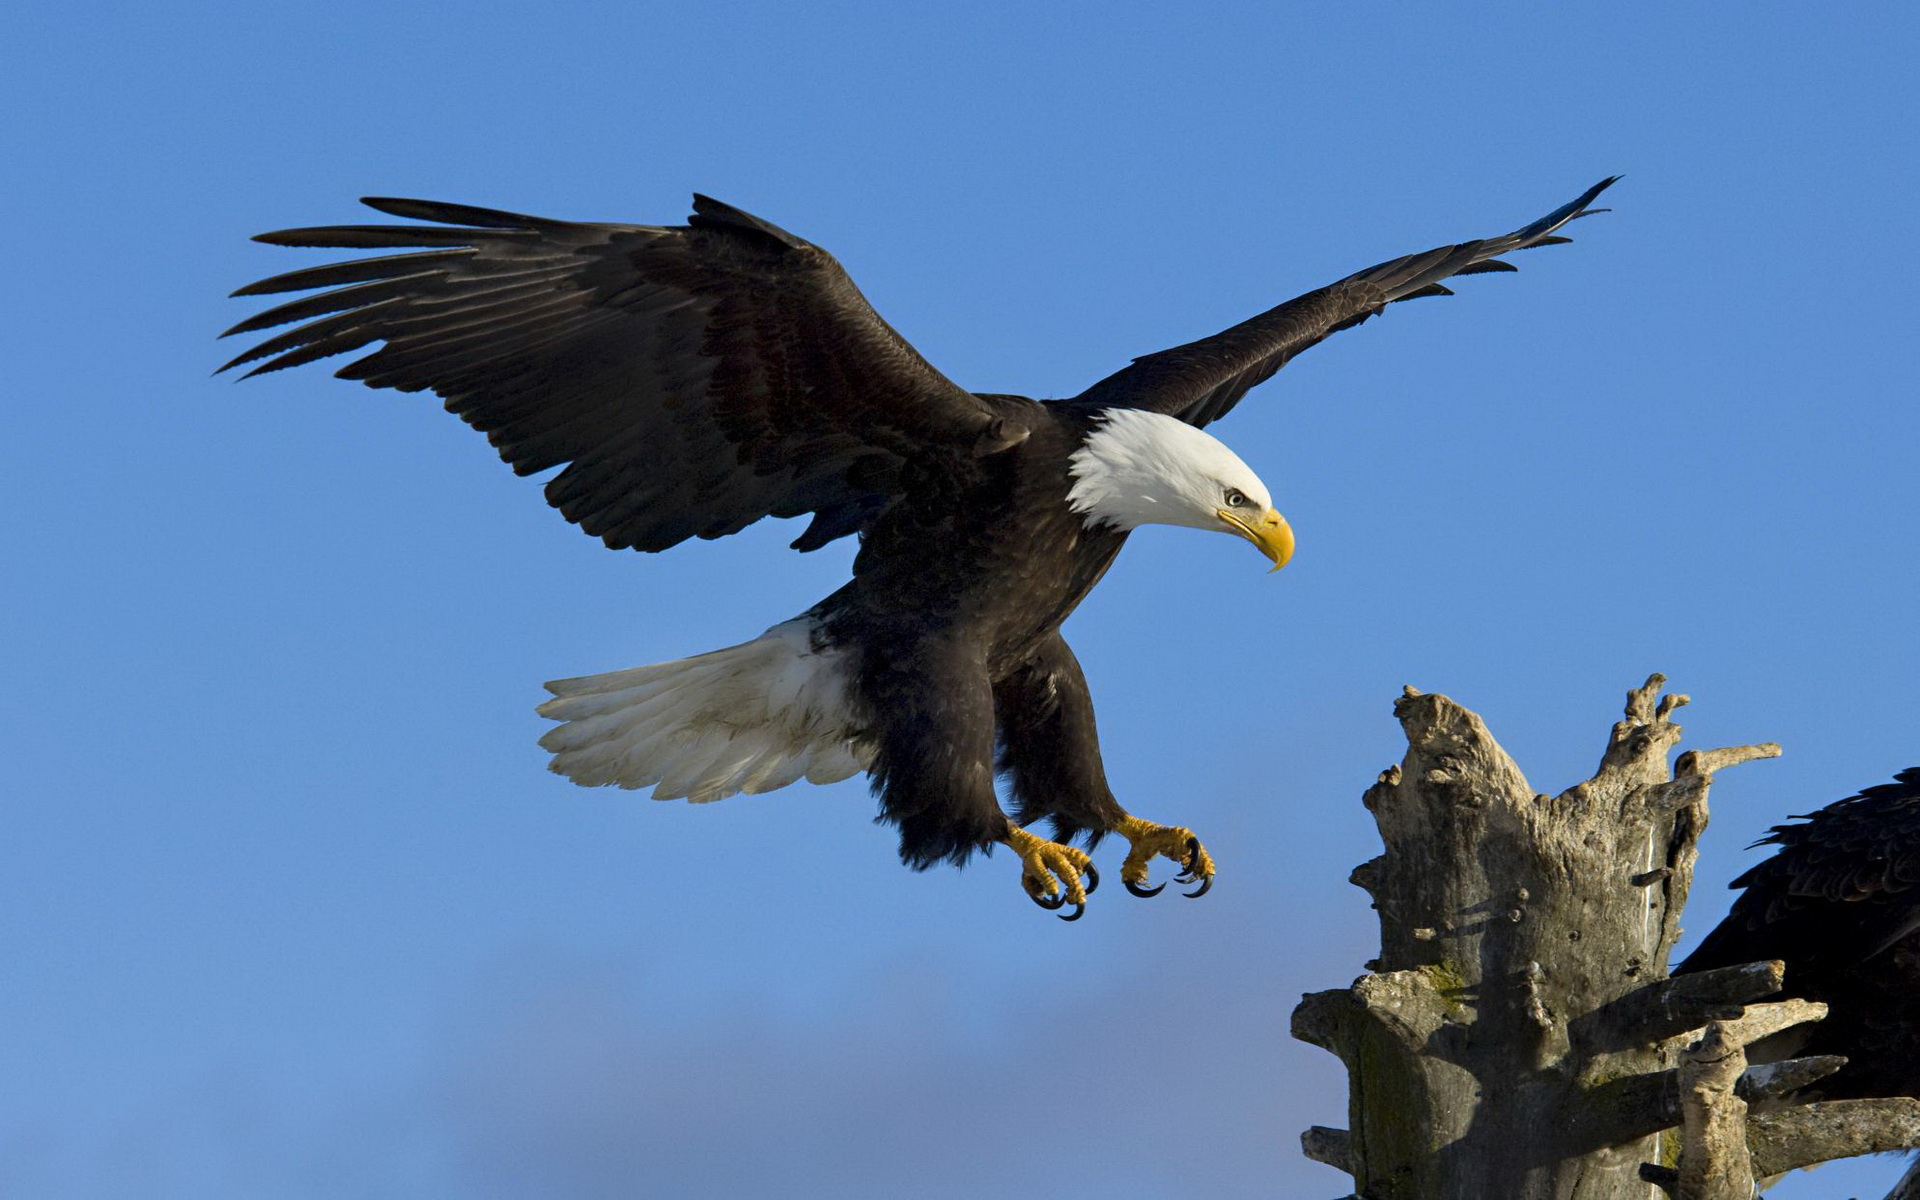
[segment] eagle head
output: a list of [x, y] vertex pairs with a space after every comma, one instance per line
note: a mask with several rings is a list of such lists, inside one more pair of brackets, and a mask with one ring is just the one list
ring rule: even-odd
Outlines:
[[1107, 409], [1070, 460], [1071, 484], [1067, 501], [1088, 528], [1132, 529], [1145, 524], [1164, 524], [1234, 533], [1254, 543], [1274, 564], [1273, 571], [1286, 564], [1294, 551], [1294, 536], [1287, 522], [1273, 509], [1269, 489], [1239, 457], [1216, 438], [1178, 419], [1140, 409]]

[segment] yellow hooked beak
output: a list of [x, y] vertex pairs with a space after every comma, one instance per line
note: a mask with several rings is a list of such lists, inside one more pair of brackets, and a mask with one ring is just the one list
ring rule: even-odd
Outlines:
[[1276, 571], [1286, 564], [1292, 556], [1295, 548], [1294, 534], [1285, 519], [1270, 508], [1251, 522], [1230, 509], [1215, 510], [1227, 527], [1252, 542], [1275, 564], [1270, 571]]

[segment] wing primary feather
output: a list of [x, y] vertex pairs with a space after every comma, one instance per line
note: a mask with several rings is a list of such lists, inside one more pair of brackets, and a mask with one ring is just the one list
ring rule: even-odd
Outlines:
[[418, 268], [441, 267], [472, 258], [477, 251], [472, 247], [355, 259], [283, 273], [245, 286], [231, 293], [233, 298], [309, 290], [363, 282], [368, 280], [414, 274]]
[[244, 379], [289, 368], [358, 349], [376, 340], [376, 334], [363, 332], [345, 334], [293, 350], [252, 369], [238, 378]]
[[471, 246], [483, 238], [489, 242], [504, 239], [529, 240], [539, 237], [539, 231], [519, 228], [482, 231], [459, 227], [439, 228], [428, 225], [405, 226], [387, 225], [341, 225], [287, 229], [255, 235], [252, 240], [272, 245], [296, 247], [357, 249], [420, 246]]
[[[396, 297], [344, 313], [315, 320], [256, 345], [220, 367], [216, 374], [244, 364], [314, 343], [321, 343], [338, 336], [357, 333], [365, 328], [361, 324], [368, 316], [404, 303], [404, 298]], [[327, 353], [337, 353], [363, 345], [379, 336], [377, 332], [368, 332], [357, 341]], [[298, 364], [276, 360], [274, 364], [249, 373], [245, 377]], [[302, 357], [298, 362], [306, 362], [325, 355]]]
[[223, 338], [246, 332], [255, 332], [311, 317], [320, 316], [366, 305], [374, 301], [392, 297], [409, 282], [432, 277], [434, 272], [424, 271], [416, 274], [395, 276], [332, 290], [286, 303], [267, 310], [233, 326], [218, 336]]
[[361, 204], [390, 215], [453, 225], [462, 225], [487, 229], [543, 229], [564, 228], [572, 223], [496, 209], [445, 202], [393, 197], [360, 197]]

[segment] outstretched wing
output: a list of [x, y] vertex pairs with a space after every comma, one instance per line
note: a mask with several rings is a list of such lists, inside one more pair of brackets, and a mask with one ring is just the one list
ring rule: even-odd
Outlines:
[[810, 548], [852, 530], [901, 486], [902, 465], [992, 451], [1022, 433], [934, 369], [873, 310], [837, 262], [821, 249], [741, 210], [697, 195], [689, 225], [677, 227], [576, 223], [438, 202], [371, 198], [362, 202], [382, 212], [437, 224], [332, 226], [261, 234], [256, 240], [278, 245], [360, 249], [421, 248], [417, 252], [351, 260], [283, 274], [238, 290], [240, 296], [326, 289], [242, 321], [228, 335], [305, 322], [235, 357], [220, 370], [259, 362], [249, 376], [385, 343], [335, 373], [377, 387], [434, 391], [523, 475], [566, 465], [545, 487], [550, 504], [610, 547], [659, 551], [695, 535], [716, 539], [766, 516], [817, 515], [796, 546]]
[[1513, 251], [1570, 241], [1555, 232], [1574, 219], [1607, 210], [1588, 207], [1618, 177], [1602, 180], [1569, 204], [1510, 234], [1437, 248], [1385, 262], [1298, 297], [1214, 336], [1138, 358], [1129, 366], [1093, 385], [1070, 403], [1099, 407], [1133, 407], [1164, 413], [1202, 427], [1228, 413], [1251, 388], [1271, 377], [1295, 355], [1332, 334], [1363, 322], [1393, 301], [1452, 294], [1440, 281], [1452, 276], [1518, 269], [1497, 257]]

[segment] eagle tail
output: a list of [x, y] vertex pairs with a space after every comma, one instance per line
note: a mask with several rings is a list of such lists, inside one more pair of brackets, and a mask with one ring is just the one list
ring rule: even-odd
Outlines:
[[774, 627], [753, 641], [689, 658], [545, 684], [554, 695], [537, 712], [562, 723], [539, 741], [554, 756], [549, 768], [584, 786], [652, 787], [653, 798], [709, 802], [739, 793], [768, 792], [805, 778], [814, 783], [836, 782], [869, 767], [874, 749], [861, 739], [850, 701], [852, 678], [846, 655], [812, 647], [810, 620], [799, 618]]

